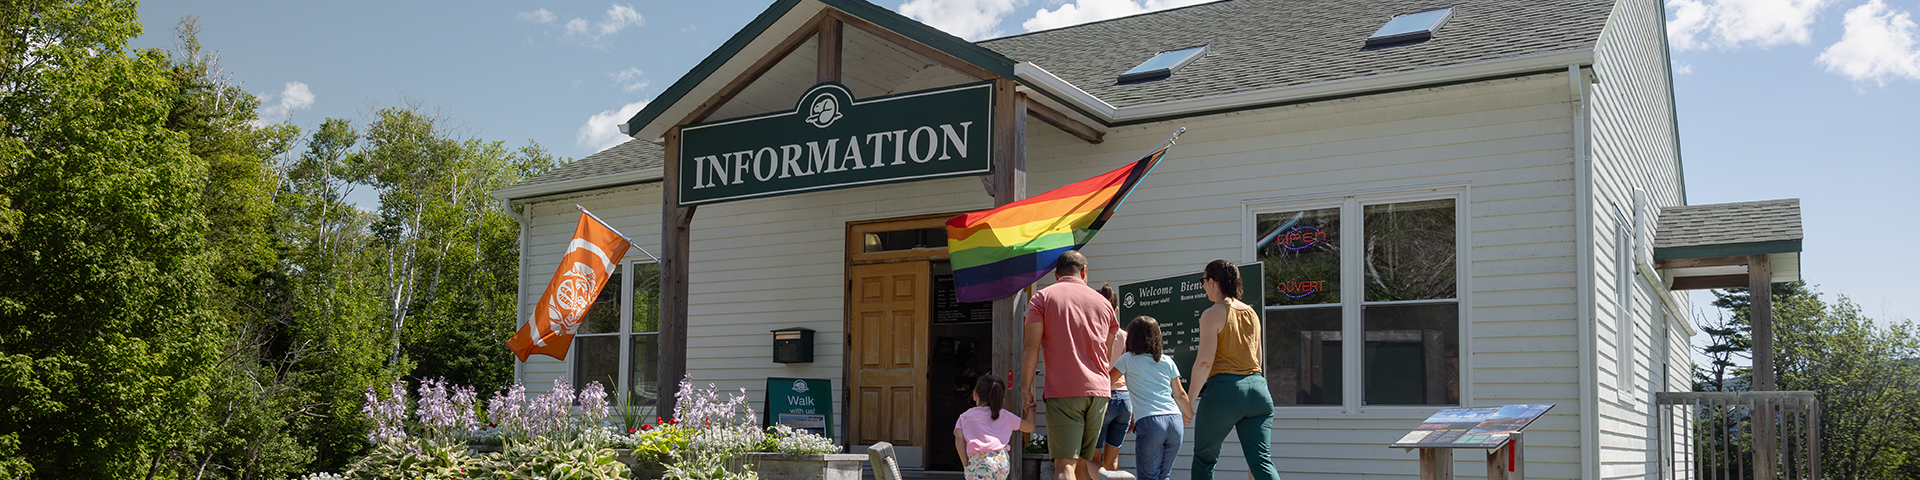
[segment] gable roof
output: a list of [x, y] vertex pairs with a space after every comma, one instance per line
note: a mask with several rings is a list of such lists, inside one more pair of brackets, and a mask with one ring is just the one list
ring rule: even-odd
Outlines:
[[[1227, 0], [970, 43], [863, 0], [778, 0], [634, 116], [622, 130], [639, 139], [574, 162], [495, 193], [498, 198], [520, 198], [636, 181], [625, 177], [649, 171], [657, 179], [664, 151], [651, 141], [701, 101], [732, 79], [715, 76], [737, 74], [793, 31], [809, 27], [804, 22], [828, 7], [893, 31], [994, 74], [1013, 78], [1100, 125], [1118, 126], [1280, 104], [1547, 71], [1565, 71], [1568, 64], [1592, 64], [1592, 51], [1615, 3], [1610, 0]], [[1366, 49], [1365, 38], [1396, 15], [1453, 7], [1452, 17], [1428, 40]], [[1120, 83], [1117, 75], [1159, 52], [1207, 44], [1210, 53], [1165, 79]]]
[[[1609, 0], [1226, 0], [1205, 4], [983, 41], [982, 45], [1015, 60], [1036, 65], [1108, 105], [1121, 108], [1283, 88], [1562, 53], [1590, 51], [1596, 43], [1615, 3]], [[1365, 49], [1366, 38], [1395, 16], [1449, 7], [1455, 12], [1430, 40]], [[1209, 54], [1165, 79], [1123, 83], [1116, 76], [1160, 52], [1208, 44]], [[1564, 71], [1567, 63], [1556, 61], [1557, 71]]]

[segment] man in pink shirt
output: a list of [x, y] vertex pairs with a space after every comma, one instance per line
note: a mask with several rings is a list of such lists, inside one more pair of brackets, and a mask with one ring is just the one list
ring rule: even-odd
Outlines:
[[[1055, 462], [1056, 479], [1074, 479], [1076, 471], [1093, 472], [1091, 463], [1110, 395], [1111, 360], [1108, 347], [1119, 328], [1113, 303], [1086, 284], [1087, 259], [1079, 251], [1069, 250], [1058, 258], [1054, 272], [1056, 283], [1033, 294], [1025, 317], [1022, 385], [1032, 388], [1037, 362], [1045, 357], [1046, 371], [1043, 399], [1046, 403], [1050, 454]], [[1032, 408], [1035, 396], [1027, 396], [1025, 404]]]

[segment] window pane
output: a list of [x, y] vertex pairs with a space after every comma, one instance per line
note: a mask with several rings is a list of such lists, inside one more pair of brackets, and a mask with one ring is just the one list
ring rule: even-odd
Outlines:
[[632, 264], [632, 271], [635, 276], [632, 297], [633, 308], [631, 317], [633, 322], [633, 332], [658, 332], [660, 305], [660, 268], [658, 264], [637, 264]]
[[1362, 311], [1366, 342], [1363, 357], [1365, 372], [1364, 397], [1368, 405], [1455, 405], [1459, 403], [1458, 303], [1452, 302], [1432, 304], [1408, 305], [1366, 305]]
[[1364, 210], [1366, 241], [1366, 301], [1381, 301], [1447, 299], [1456, 297], [1456, 236], [1454, 199], [1366, 206]]
[[1272, 289], [1264, 294], [1266, 306], [1339, 303], [1340, 256], [1338, 247], [1339, 208], [1303, 211], [1261, 214], [1256, 216], [1256, 230], [1260, 236], [1255, 239], [1255, 249], [1265, 268], [1265, 285]]
[[659, 395], [658, 368], [658, 337], [654, 335], [637, 335], [632, 337], [630, 377], [633, 383], [633, 390], [630, 394], [630, 404], [642, 408], [655, 405]]
[[612, 273], [587, 314], [578, 333], [582, 334], [601, 333], [618, 333], [620, 317], [622, 312], [620, 296], [620, 288], [622, 281], [622, 273]]
[[582, 388], [590, 382], [600, 382], [607, 391], [616, 391], [618, 377], [620, 337], [616, 335], [602, 336], [576, 337], [572, 354], [575, 362], [573, 385], [577, 388]]
[[1274, 403], [1278, 405], [1337, 405], [1342, 403], [1342, 381], [1341, 307], [1330, 307], [1295, 309], [1268, 309], [1266, 313], [1268, 329], [1266, 366]]
[[863, 235], [863, 253], [871, 253], [887, 251], [897, 251], [930, 248], [943, 248], [947, 246], [947, 233], [944, 227], [877, 232], [870, 232]]

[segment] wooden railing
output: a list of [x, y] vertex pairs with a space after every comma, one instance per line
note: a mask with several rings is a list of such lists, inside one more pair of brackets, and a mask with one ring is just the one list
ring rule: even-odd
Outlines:
[[1656, 392], [1657, 416], [1660, 420], [1662, 479], [1736, 480], [1821, 479], [1819, 421], [1819, 405], [1813, 391], [1767, 391], [1760, 392]]

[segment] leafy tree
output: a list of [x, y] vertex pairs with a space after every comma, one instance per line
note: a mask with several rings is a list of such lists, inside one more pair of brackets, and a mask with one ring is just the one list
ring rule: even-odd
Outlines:
[[26, 0], [0, 5], [0, 29], [5, 31], [0, 58], [0, 149], [6, 153], [0, 175], [0, 202], [6, 212], [0, 247], [0, 264], [8, 274], [0, 277], [0, 372], [0, 451], [10, 472], [50, 478], [127, 478], [154, 474], [191, 443], [192, 413], [205, 408], [222, 330], [203, 308], [212, 279], [205, 241], [207, 219], [199, 210], [208, 167], [183, 135], [166, 128], [171, 101], [178, 92], [164, 53], [126, 50], [126, 41], [140, 31], [132, 2]]
[[[1817, 289], [1800, 282], [1773, 285], [1773, 300], [1776, 341], [1775, 372], [1782, 390], [1816, 391], [1821, 405], [1822, 472], [1833, 478], [1914, 478], [1920, 471], [1920, 459], [1913, 452], [1920, 451], [1920, 332], [1911, 321], [1895, 321], [1879, 326], [1862, 314], [1858, 306], [1842, 295], [1833, 304], [1822, 300]], [[1732, 365], [1732, 355], [1750, 350], [1750, 294], [1744, 290], [1716, 291], [1715, 306], [1728, 310], [1732, 316], [1702, 328], [1716, 340], [1702, 351], [1715, 359], [1714, 374], [1696, 371], [1697, 385], [1723, 391], [1746, 391], [1751, 369]], [[1719, 442], [1720, 448], [1745, 442], [1741, 439], [1715, 439], [1703, 434], [1702, 441]]]

